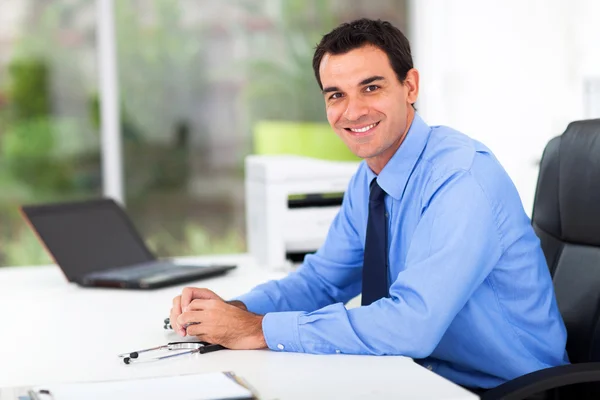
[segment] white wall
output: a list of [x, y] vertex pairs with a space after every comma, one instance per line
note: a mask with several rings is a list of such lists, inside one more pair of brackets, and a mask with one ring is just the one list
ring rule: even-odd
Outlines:
[[413, 0], [410, 5], [411, 15], [411, 27], [410, 36], [416, 68], [421, 72], [421, 90], [418, 104], [419, 112], [430, 125], [440, 124], [452, 126], [485, 143], [498, 157], [516, 184], [527, 212], [531, 213], [537, 175], [537, 163], [547, 140], [563, 132], [569, 121], [584, 118], [584, 81], [600, 75], [600, 0]]

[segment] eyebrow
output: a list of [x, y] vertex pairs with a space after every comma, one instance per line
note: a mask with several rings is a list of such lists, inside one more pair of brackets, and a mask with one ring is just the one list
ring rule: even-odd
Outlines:
[[373, 76], [368, 78], [367, 78], [360, 82], [359, 85], [360, 86], [366, 85], [376, 81], [383, 80], [385, 80], [385, 78], [381, 76]]
[[[385, 80], [385, 78], [381, 76], [372, 76], [361, 81], [357, 86], [361, 86], [369, 84], [373, 82], [381, 80]], [[323, 94], [340, 91], [339, 87], [334, 86], [330, 86], [332, 87], [327, 87], [322, 90]]]
[[336, 92], [341, 90], [337, 87], [333, 86], [331, 87], [327, 87], [322, 90], [322, 93], [325, 94], [331, 92]]

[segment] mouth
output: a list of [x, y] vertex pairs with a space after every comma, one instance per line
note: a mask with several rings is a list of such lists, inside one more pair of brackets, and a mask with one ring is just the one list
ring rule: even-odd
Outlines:
[[358, 127], [344, 128], [346, 131], [355, 136], [364, 136], [369, 134], [379, 125], [380, 121], [375, 123]]

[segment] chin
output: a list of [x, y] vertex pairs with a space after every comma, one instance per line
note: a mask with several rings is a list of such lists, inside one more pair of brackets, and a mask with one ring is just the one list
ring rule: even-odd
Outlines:
[[350, 149], [353, 154], [362, 159], [366, 159], [371, 158], [376, 156], [380, 153], [378, 149], [371, 147], [373, 146], [357, 145], [352, 145], [354, 146], [349, 146]]

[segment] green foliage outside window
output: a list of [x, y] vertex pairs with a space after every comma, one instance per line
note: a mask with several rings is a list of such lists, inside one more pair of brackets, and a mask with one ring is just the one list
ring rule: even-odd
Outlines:
[[9, 64], [8, 71], [12, 84], [7, 95], [11, 98], [11, 117], [15, 120], [22, 120], [47, 116], [50, 110], [48, 91], [48, 69], [46, 63], [39, 59], [31, 58], [15, 59]]
[[242, 67], [247, 70], [248, 80], [244, 96], [252, 121], [263, 120], [293, 121], [300, 122], [326, 122], [324, 107], [321, 93], [312, 70], [312, 59], [315, 47], [324, 33], [330, 31], [338, 22], [331, 10], [330, 1], [312, 0], [289, 0], [281, 2], [281, 17], [272, 21], [274, 28], [271, 38], [275, 41], [271, 45], [276, 49], [282, 49], [251, 60]]
[[[0, 196], [0, 265], [24, 265], [47, 264], [50, 260], [37, 240], [18, 213], [18, 204], [59, 201], [100, 195], [99, 104], [95, 84], [61, 88], [74, 93], [62, 93], [67, 97], [77, 97], [82, 104], [86, 104], [87, 113], [68, 117], [57, 115], [51, 104], [49, 71], [52, 65], [65, 71], [76, 82], [85, 81], [77, 53], [59, 41], [61, 37], [75, 34], [75, 40], [89, 40], [92, 32], [70, 27], [78, 12], [87, 10], [94, 2], [82, 1], [68, 3], [56, 1], [42, 5], [36, 12], [38, 20], [15, 44], [14, 56], [5, 70], [7, 79], [0, 89]], [[120, 87], [122, 103], [121, 126], [129, 208], [134, 210], [147, 201], [150, 193], [158, 191], [180, 192], [185, 197], [185, 182], [189, 172], [186, 162], [187, 155], [180, 146], [187, 132], [184, 124], [171, 125], [165, 118], [164, 99], [172, 96], [172, 86], [187, 87], [190, 97], [202, 95], [205, 91], [204, 87], [202, 42], [198, 33], [190, 35], [190, 29], [200, 31], [202, 27], [181, 27], [181, 14], [171, 0], [151, 0], [146, 3], [155, 10], [157, 20], [149, 26], [140, 19], [133, 2], [115, 2], [116, 14]], [[161, 254], [173, 255], [239, 251], [245, 247], [243, 239], [233, 234], [220, 238], [211, 237], [201, 224], [189, 222], [181, 225], [181, 234], [176, 237], [161, 231], [148, 234], [150, 245]], [[156, 145], [151, 139], [166, 133], [173, 133], [172, 145]]]
[[[95, 24], [82, 28], [76, 24], [78, 15], [89, 15], [94, 3], [90, 0], [35, 2], [37, 20], [23, 31], [23, 35], [15, 44], [14, 56], [7, 70], [7, 81], [0, 86], [0, 265], [38, 264], [50, 261], [18, 214], [16, 204], [49, 201], [99, 195], [101, 189], [97, 76], [85, 76], [86, 69], [81, 62], [82, 42], [95, 51]], [[193, 172], [190, 167], [189, 134], [186, 118], [197, 110], [183, 110], [181, 105], [210, 101], [220, 82], [205, 73], [211, 56], [206, 50], [206, 42], [211, 40], [210, 22], [186, 23], [180, 7], [183, 3], [166, 0], [148, 0], [143, 2], [115, 1], [119, 87], [121, 98], [121, 121], [128, 208], [135, 214], [144, 208], [157, 192], [175, 196], [189, 196], [188, 179]], [[227, 26], [228, 34], [237, 33], [248, 37], [247, 47], [253, 50], [266, 48], [262, 55], [244, 60], [233, 73], [239, 81], [227, 76], [222, 80], [228, 88], [240, 83], [242, 111], [248, 118], [247, 131], [259, 126], [272, 126], [262, 141], [272, 146], [264, 152], [277, 152], [284, 148], [328, 150], [321, 157], [333, 154], [335, 159], [351, 159], [341, 143], [333, 143], [324, 138], [337, 139], [327, 126], [322, 96], [314, 77], [311, 64], [314, 47], [322, 35], [340, 22], [333, 13], [331, 0], [283, 0], [277, 4], [277, 16], [265, 13], [265, 2], [249, 0], [226, 0], [270, 24], [268, 32], [257, 38], [241, 26]], [[184, 219], [173, 222], [179, 226], [176, 232], [155, 229], [147, 234], [151, 247], [163, 255], [194, 254], [242, 251], [245, 247], [243, 235], [235, 229], [216, 238], [201, 225]], [[63, 96], [82, 106], [78, 115], [64, 115], [57, 111], [50, 90], [51, 79], [57, 68], [74, 84], [63, 89]], [[156, 211], [167, 214], [169, 205], [158, 202], [150, 210], [134, 216], [144, 219], [157, 219]], [[203, 146], [213, 152], [203, 128], [196, 125], [195, 149]], [[139, 6], [153, 10], [150, 22], [139, 14]], [[297, 124], [293, 128], [281, 130], [289, 123]], [[236, 179], [241, 182], [241, 166]], [[282, 120], [283, 125], [268, 125]]]
[[275, 21], [275, 47], [280, 46], [282, 53], [276, 51], [252, 60], [245, 66], [249, 78], [244, 95], [253, 128], [253, 151], [258, 154], [292, 154], [330, 160], [351, 161], [358, 160], [335, 134], [327, 123], [323, 97], [315, 77], [312, 65], [313, 51], [323, 35], [336, 26], [339, 22], [332, 13], [330, 2], [315, 0], [289, 0], [281, 3], [281, 18]]

